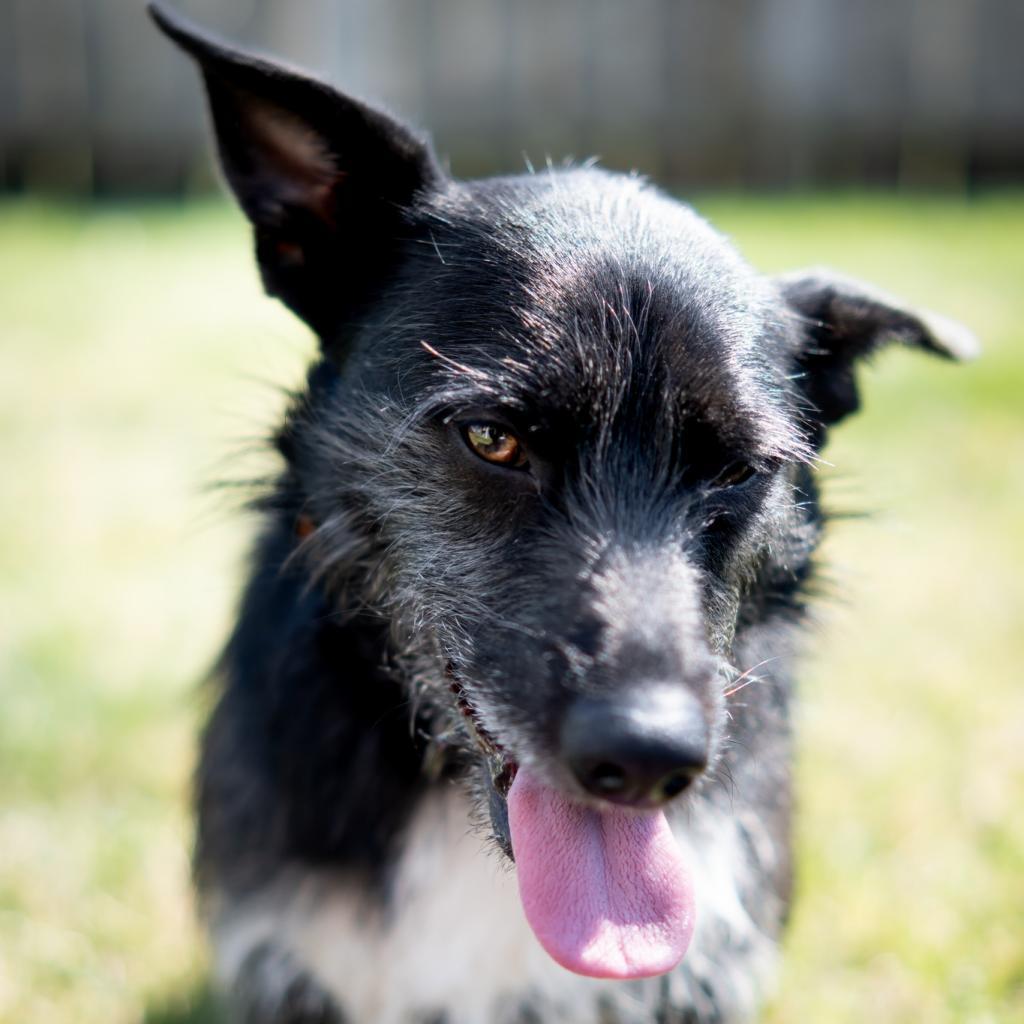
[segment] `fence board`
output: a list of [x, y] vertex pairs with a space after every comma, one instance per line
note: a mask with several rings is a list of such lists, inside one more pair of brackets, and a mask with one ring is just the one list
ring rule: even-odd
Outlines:
[[[524, 151], [534, 160], [596, 154], [613, 167], [637, 167], [678, 185], [795, 185], [836, 182], [955, 186], [988, 180], [1019, 180], [1024, 173], [1024, 64], [1018, 56], [1024, 33], [1024, 4], [1016, 0], [648, 0], [215, 0], [177, 0], [184, 11], [222, 33], [318, 70], [345, 87], [429, 126], [458, 173], [518, 170]], [[179, 190], [210, 181], [201, 94], [193, 70], [149, 25], [139, 0], [0, 0], [0, 187], [46, 187], [72, 191]]]

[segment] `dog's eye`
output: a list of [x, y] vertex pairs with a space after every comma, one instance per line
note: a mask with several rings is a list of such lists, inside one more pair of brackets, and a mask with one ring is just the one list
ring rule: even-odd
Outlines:
[[712, 485], [717, 488], [730, 488], [737, 487], [751, 480], [757, 473], [756, 467], [747, 462], [739, 460], [730, 464], [712, 481]]
[[481, 458], [489, 462], [511, 468], [524, 468], [527, 464], [526, 453], [518, 438], [500, 426], [489, 423], [470, 423], [463, 428], [464, 437], [471, 450]]

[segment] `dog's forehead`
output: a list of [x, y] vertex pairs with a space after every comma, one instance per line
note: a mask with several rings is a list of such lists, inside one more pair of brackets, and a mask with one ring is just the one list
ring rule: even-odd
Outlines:
[[735, 433], [737, 441], [770, 450], [785, 446], [787, 429], [774, 403], [785, 340], [773, 290], [745, 264], [728, 242], [693, 211], [631, 177], [581, 170], [494, 180], [456, 187], [436, 200], [425, 216], [427, 239], [418, 262], [430, 264], [430, 297], [423, 312], [424, 348], [471, 400], [472, 391], [542, 417], [547, 408], [581, 415], [622, 406], [624, 401], [670, 415], [684, 409]]
[[428, 230], [435, 254], [455, 286], [470, 290], [475, 300], [486, 300], [488, 284], [491, 298], [506, 301], [527, 318], [525, 328], [564, 333], [568, 323], [596, 321], [600, 325], [626, 300], [645, 308], [657, 303], [663, 315], [708, 322], [727, 320], [734, 329], [746, 318], [752, 324], [763, 316], [767, 290], [726, 239], [687, 206], [656, 191], [639, 178], [589, 169], [479, 181], [454, 187], [437, 197], [428, 212]]

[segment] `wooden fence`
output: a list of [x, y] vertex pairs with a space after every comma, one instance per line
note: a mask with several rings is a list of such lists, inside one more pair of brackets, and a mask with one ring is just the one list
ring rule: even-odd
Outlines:
[[[1024, 2], [1020, 0], [177, 0], [179, 8], [225, 35], [278, 53], [429, 127], [458, 174], [516, 170], [529, 159], [599, 156], [607, 166], [637, 167], [670, 183], [707, 186], [802, 186], [840, 183], [962, 187], [1024, 178]], [[189, 65], [150, 27], [139, 0], [0, 0], [0, 189], [54, 189], [81, 193], [172, 192], [206, 187], [211, 178], [198, 83]]]

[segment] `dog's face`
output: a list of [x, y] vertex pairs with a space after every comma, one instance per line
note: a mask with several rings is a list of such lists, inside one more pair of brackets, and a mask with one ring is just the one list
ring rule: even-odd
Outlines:
[[[228, 51], [163, 16], [164, 26], [202, 65], [227, 178], [254, 224], [264, 282], [318, 332], [324, 355], [281, 437], [303, 516], [316, 527], [302, 552], [325, 585], [346, 586], [357, 563], [377, 608], [393, 621], [417, 661], [408, 670], [441, 738], [477, 767], [498, 839], [511, 854], [505, 797], [515, 785], [523, 851], [550, 807], [630, 808], [640, 817], [676, 798], [713, 765], [726, 732], [727, 694], [747, 665], [736, 664], [736, 634], [769, 617], [796, 617], [820, 525], [810, 469], [828, 428], [857, 407], [854, 364], [892, 338], [949, 356], [969, 354], [969, 336], [914, 314], [854, 284], [819, 272], [772, 280], [754, 273], [724, 240], [694, 213], [636, 179], [583, 168], [465, 184], [448, 178], [422, 140], [384, 115], [291, 72]], [[582, 969], [556, 937], [563, 959]]]
[[[775, 286], [751, 272], [725, 242], [690, 211], [635, 180], [592, 171], [573, 171], [473, 184], [448, 184], [420, 200], [407, 223], [408, 237], [396, 276], [350, 338], [330, 414], [317, 404], [320, 444], [298, 456], [325, 559], [333, 546], [332, 524], [371, 543], [381, 559], [383, 592], [433, 662], [445, 701], [455, 696], [491, 757], [498, 784], [509, 782], [506, 760], [529, 765], [551, 784], [581, 800], [603, 799], [649, 807], [677, 794], [713, 760], [724, 714], [722, 695], [744, 592], [764, 570], [770, 549], [785, 547], [797, 573], [809, 555], [798, 489], [814, 449], [801, 410], [806, 400], [792, 384], [796, 338]], [[602, 717], [635, 717], [653, 701], [665, 727], [635, 723], [638, 730], [678, 732], [679, 750], [662, 750], [649, 769], [633, 763], [642, 754], [599, 743]], [[365, 481], [353, 508], [352, 478]]]

